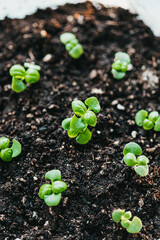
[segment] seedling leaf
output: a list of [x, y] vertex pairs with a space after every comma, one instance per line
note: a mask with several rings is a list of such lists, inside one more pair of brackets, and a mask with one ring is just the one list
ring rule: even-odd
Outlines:
[[146, 156], [142, 155], [137, 158], [138, 165], [145, 165], [149, 163], [149, 160]]
[[12, 160], [12, 156], [13, 152], [11, 148], [4, 148], [6, 149], [2, 149], [0, 153], [0, 158], [4, 161], [8, 162]]
[[159, 116], [159, 113], [157, 111], [153, 111], [149, 114], [148, 118], [149, 120], [155, 123], [157, 120]]
[[150, 130], [154, 127], [154, 123], [148, 119], [145, 119], [143, 122], [143, 128], [146, 130]]
[[44, 196], [47, 195], [51, 195], [52, 193], [52, 185], [50, 184], [43, 184], [40, 188], [39, 193], [39, 197], [42, 199], [44, 199]]
[[154, 130], [156, 131], [160, 131], [160, 117], [158, 117], [157, 121], [155, 123]]
[[54, 193], [60, 193], [66, 190], [67, 188], [67, 184], [65, 182], [61, 181], [54, 181], [52, 184], [52, 188]]
[[71, 122], [70, 123], [70, 128], [76, 131], [77, 132], [79, 132], [85, 128], [86, 128], [86, 126], [83, 122], [81, 118], [77, 118], [75, 114], [72, 118]]
[[85, 104], [89, 107], [89, 109], [94, 111], [95, 113], [99, 113], [101, 109], [98, 99], [95, 97], [91, 97], [85, 100]]
[[82, 118], [82, 120], [86, 123], [91, 126], [95, 126], [97, 122], [97, 118], [94, 112], [92, 111], [87, 111]]
[[72, 102], [72, 106], [73, 112], [79, 116], [82, 116], [86, 113], [87, 109], [83, 102], [79, 100], [76, 100]]
[[126, 165], [131, 166], [135, 166], [137, 163], [136, 156], [132, 153], [127, 153], [124, 157], [123, 159], [126, 164]]
[[25, 76], [25, 71], [24, 67], [18, 64], [17, 64], [15, 65], [14, 65], [10, 68], [9, 72], [12, 77], [20, 78], [24, 78]]
[[130, 221], [126, 219], [122, 219], [121, 222], [122, 227], [127, 228], [130, 226]]
[[121, 218], [125, 212], [125, 210], [119, 209], [115, 210], [114, 210], [112, 214], [112, 218], [117, 224], [121, 219]]
[[61, 197], [61, 193], [57, 194], [54, 194], [54, 193], [50, 195], [45, 195], [44, 198], [45, 203], [49, 206], [56, 206], [60, 203]]
[[127, 231], [130, 233], [134, 233], [132, 234], [137, 233], [141, 230], [142, 227], [142, 223], [141, 220], [137, 217], [135, 216], [131, 222], [130, 225], [127, 229]]
[[118, 72], [117, 70], [113, 69], [111, 71], [113, 75], [113, 76], [115, 79], [120, 80], [124, 77], [126, 73], [124, 72]]
[[143, 126], [143, 123], [147, 116], [148, 116], [148, 112], [144, 110], [141, 110], [137, 112], [135, 116], [135, 121], [138, 126]]
[[23, 91], [27, 88], [25, 84], [20, 80], [15, 77], [13, 77], [12, 80], [12, 90], [18, 93]]
[[76, 36], [72, 33], [64, 33], [60, 35], [60, 41], [64, 44], [66, 44], [68, 42], [74, 40], [72, 39], [76, 39]]
[[61, 172], [58, 170], [50, 170], [52, 171], [48, 171], [45, 175], [45, 178], [51, 180], [51, 182], [55, 181], [56, 180], [61, 180]]
[[78, 44], [72, 48], [69, 52], [70, 56], [75, 59], [78, 59], [83, 53], [83, 48], [81, 44]]
[[26, 77], [25, 78], [26, 82], [32, 84], [37, 82], [38, 80], [39, 82], [40, 76], [40, 75], [38, 71], [33, 68], [29, 68], [26, 72]]
[[115, 60], [120, 59], [118, 60], [123, 61], [129, 64], [131, 61], [130, 57], [127, 53], [123, 52], [117, 52], [115, 55]]
[[17, 156], [21, 153], [22, 149], [21, 145], [17, 140], [13, 139], [13, 143], [11, 148], [13, 152], [12, 157], [13, 158], [17, 157]]
[[131, 142], [127, 144], [126, 144], [123, 151], [123, 155], [126, 155], [128, 153], [132, 153], [136, 155], [141, 155], [142, 154], [142, 150], [140, 146], [136, 143], [132, 142]]
[[10, 143], [10, 140], [9, 139], [5, 137], [1, 137], [0, 140], [0, 150], [3, 149], [8, 148]]
[[136, 165], [134, 168], [134, 169], [138, 175], [140, 175], [142, 177], [146, 176], [146, 174], [147, 176], [149, 172], [148, 165]]
[[63, 120], [62, 123], [62, 127], [64, 130], [68, 130], [70, 127], [70, 123], [72, 119], [73, 118], [67, 118]]
[[88, 143], [91, 138], [92, 135], [89, 129], [87, 128], [86, 127], [85, 131], [82, 132], [77, 136], [76, 141], [80, 144], [84, 144]]

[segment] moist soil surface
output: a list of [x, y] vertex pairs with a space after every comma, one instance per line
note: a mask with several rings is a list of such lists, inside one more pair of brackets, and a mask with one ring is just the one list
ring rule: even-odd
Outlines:
[[[0, 136], [6, 136], [12, 139], [16, 139], [22, 144], [23, 150], [20, 156], [7, 163], [0, 160], [0, 239], [11, 240], [19, 239], [26, 240], [126, 240], [147, 240], [159, 240], [159, 217], [160, 213], [159, 202], [159, 175], [160, 137], [158, 132], [144, 130], [135, 125], [134, 118], [135, 114], [139, 109], [154, 110], [160, 111], [160, 93], [158, 77], [160, 73], [160, 39], [153, 36], [151, 30], [133, 14], [120, 8], [96, 8], [90, 3], [73, 5], [66, 5], [55, 10], [39, 10], [34, 14], [22, 20], [13, 19], [6, 19], [0, 23]], [[75, 99], [84, 100], [91, 96], [95, 96], [99, 99], [102, 108], [98, 116], [98, 122], [95, 128], [91, 128], [93, 136], [90, 142], [85, 145], [78, 145], [74, 139], [69, 139], [66, 132], [61, 128], [61, 123], [64, 118], [72, 116], [71, 102]], [[7, 70], [14, 64], [22, 64], [26, 61], [41, 65], [41, 78], [39, 82], [28, 87], [23, 93], [18, 94], [11, 91], [11, 78]], [[39, 187], [46, 182], [44, 176], [46, 172], [53, 169], [59, 169], [62, 173], [62, 180], [68, 184], [68, 188], [62, 195], [61, 203], [56, 207], [49, 208], [38, 196]], [[131, 141], [135, 141], [141, 145], [143, 152], [149, 159], [149, 176], [141, 178], [129, 167], [122, 162], [122, 153], [124, 145]], [[112, 221], [111, 215], [114, 208], [120, 208], [132, 211], [133, 216], [140, 217], [144, 226], [139, 234], [130, 234], [118, 224]], [[111, 74], [111, 65], [114, 59], [114, 54], [118, 51], [125, 51], [131, 56], [133, 68], [127, 72], [126, 77], [121, 81], [114, 80]], [[84, 48], [84, 55], [77, 60], [73, 60], [65, 50], [64, 46], [59, 40], [59, 35], [64, 32], [74, 32]]]

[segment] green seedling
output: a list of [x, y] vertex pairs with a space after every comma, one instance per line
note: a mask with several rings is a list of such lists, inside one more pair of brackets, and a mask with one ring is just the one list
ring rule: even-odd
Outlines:
[[118, 80], [122, 79], [125, 75], [127, 70], [128, 70], [128, 66], [131, 62], [130, 56], [127, 53], [123, 52], [117, 52], [115, 55], [114, 63], [112, 65], [112, 69], [111, 71], [114, 78]]
[[[142, 177], [143, 177], [149, 174], [149, 170], [148, 166], [149, 160], [146, 156], [142, 155], [142, 150], [140, 146], [137, 143], [131, 142], [127, 144], [126, 144], [123, 151], [123, 156], [124, 154], [123, 160], [126, 164], [127, 165], [133, 167], [136, 173]], [[140, 155], [137, 159], [135, 155]]]
[[155, 131], [160, 131], [160, 117], [158, 112], [157, 111], [153, 111], [149, 113], [149, 116], [148, 113], [146, 110], [140, 110], [136, 113], [135, 117], [135, 121], [137, 125], [141, 127], [141, 125], [144, 129], [145, 130], [150, 130], [154, 128]]
[[[24, 67], [18, 64], [14, 65], [10, 68], [9, 72], [12, 77], [12, 90], [18, 93], [24, 91], [27, 87], [25, 83], [24, 82], [31, 84], [36, 83], [38, 80], [39, 82], [40, 76], [39, 72], [40, 70], [40, 66], [32, 64], [26, 63], [24, 63]], [[25, 68], [28, 68], [26, 71]]]
[[0, 140], [0, 158], [4, 161], [8, 162], [12, 160], [12, 158], [14, 158], [18, 156], [21, 152], [22, 151], [21, 146], [21, 145], [17, 140], [13, 139], [13, 142], [11, 147], [9, 149], [10, 141], [9, 139], [5, 137], [1, 137]]
[[[80, 144], [84, 144], [88, 143], [91, 138], [92, 135], [89, 129], [88, 130], [88, 125], [93, 127], [96, 126], [97, 120], [96, 114], [94, 113], [99, 113], [101, 108], [98, 99], [95, 97], [91, 97], [85, 100], [85, 104], [81, 101], [80, 100], [76, 100], [72, 102], [72, 109], [75, 114], [74, 116], [70, 118], [66, 118], [66, 119], [62, 121], [62, 128], [65, 130], [67, 130], [68, 136], [71, 138], [76, 138], [76, 141]], [[86, 106], [86, 104], [88, 106], [88, 110]], [[77, 117], [78, 115], [79, 117], [79, 118]]]
[[61, 33], [60, 40], [64, 45], [65, 43], [65, 47], [67, 51], [68, 51], [70, 56], [75, 59], [78, 59], [83, 53], [83, 48], [81, 44], [80, 45], [76, 37], [73, 33], [63, 33], [62, 35]]
[[44, 200], [45, 203], [49, 206], [56, 206], [60, 203], [61, 197], [61, 193], [67, 189], [67, 184], [65, 182], [61, 181], [61, 172], [58, 170], [51, 170], [45, 174], [45, 178], [50, 180], [51, 182], [51, 184], [43, 184], [40, 188], [39, 193], [39, 197]]
[[142, 227], [142, 223], [140, 219], [141, 218], [139, 218], [135, 216], [131, 221], [129, 220], [132, 216], [131, 212], [129, 211], [125, 212], [125, 210], [119, 209], [115, 210], [114, 210], [112, 214], [112, 218], [116, 223], [120, 222], [122, 226], [122, 227], [126, 228], [126, 230], [130, 233], [134, 234], [139, 232], [140, 231]]

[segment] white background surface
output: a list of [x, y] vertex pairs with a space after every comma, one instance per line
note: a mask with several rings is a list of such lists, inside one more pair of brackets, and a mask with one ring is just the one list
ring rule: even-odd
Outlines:
[[[106, 6], [111, 6], [122, 7], [126, 9], [128, 9], [133, 12], [135, 11], [139, 14], [139, 18], [140, 18], [151, 28], [155, 35], [160, 36], [160, 0], [92, 0], [92, 2], [96, 4], [98, 2], [103, 4]], [[0, 19], [4, 19], [6, 16], [10, 18], [23, 18], [27, 15], [34, 13], [38, 8], [43, 9], [50, 7], [53, 9], [57, 8], [60, 5], [62, 5], [66, 3], [73, 3], [75, 4], [79, 2], [83, 2], [86, 0], [0, 0]]]

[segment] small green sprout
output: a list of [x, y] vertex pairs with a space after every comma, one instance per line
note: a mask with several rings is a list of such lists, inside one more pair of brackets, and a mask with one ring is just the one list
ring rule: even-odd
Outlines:
[[61, 172], [58, 170], [51, 170], [45, 174], [45, 178], [50, 180], [51, 182], [51, 184], [43, 184], [40, 188], [39, 193], [39, 197], [44, 200], [47, 205], [50, 206], [56, 206], [60, 203], [61, 197], [61, 193], [67, 189], [67, 184], [65, 182], [61, 181]]
[[68, 51], [70, 56], [75, 59], [78, 59], [83, 53], [83, 48], [81, 44], [80, 45], [76, 37], [73, 33], [63, 33], [62, 35], [61, 33], [60, 40], [64, 45], [65, 43], [65, 47], [67, 51]]
[[117, 223], [121, 221], [121, 223], [122, 227], [126, 228], [126, 230], [130, 233], [134, 234], [139, 232], [140, 231], [142, 227], [142, 223], [140, 219], [141, 218], [139, 218], [135, 216], [131, 221], [129, 220], [132, 216], [131, 212], [129, 211], [125, 212], [125, 210], [119, 209], [115, 210], [114, 210], [112, 214], [112, 219]]
[[[95, 97], [91, 97], [85, 100], [85, 103], [85, 104], [83, 102], [79, 100], [76, 100], [72, 102], [72, 109], [75, 114], [72, 118], [66, 118], [66, 119], [62, 121], [62, 128], [65, 130], [67, 130], [68, 136], [71, 138], [75, 138], [76, 136], [76, 141], [80, 144], [84, 144], [88, 143], [91, 138], [92, 135], [89, 129], [87, 128], [88, 126], [89, 125], [94, 127], [95, 126], [97, 122], [97, 118], [95, 113], [99, 113], [101, 108], [98, 99]], [[88, 110], [87, 107], [85, 105], [86, 104], [88, 106]], [[80, 118], [76, 117], [79, 116], [80, 116]]]
[[9, 148], [10, 142], [10, 140], [9, 139], [5, 137], [1, 137], [0, 140], [0, 158], [4, 161], [8, 162], [12, 160], [12, 158], [14, 158], [18, 156], [21, 152], [22, 151], [21, 149], [21, 145], [17, 140], [13, 139], [13, 143], [11, 148]]
[[151, 130], [153, 127], [155, 131], [160, 131], [160, 117], [158, 112], [157, 111], [153, 111], [149, 113], [149, 116], [148, 113], [146, 110], [140, 110], [136, 113], [135, 117], [135, 121], [138, 126], [143, 126], [144, 130]]
[[127, 70], [128, 70], [128, 66], [131, 62], [130, 56], [127, 53], [123, 52], [117, 52], [115, 55], [114, 63], [112, 65], [112, 71], [111, 71], [113, 75], [114, 78], [118, 80], [122, 79], [125, 75]]
[[[148, 166], [149, 160], [146, 156], [142, 155], [142, 150], [140, 146], [137, 143], [131, 142], [127, 144], [126, 144], [124, 148], [123, 153], [124, 157], [123, 160], [126, 164], [126, 165], [134, 167], [135, 172], [142, 177], [148, 175], [149, 171]], [[140, 155], [137, 159], [135, 155]]]
[[[27, 63], [24, 63], [24, 67], [22, 66], [18, 64], [14, 65], [10, 68], [9, 72], [12, 77], [12, 90], [18, 93], [24, 91], [27, 87], [25, 83], [23, 82], [25, 79], [25, 82], [31, 84], [35, 83], [40, 80], [40, 75], [38, 71], [40, 71], [40, 67], [41, 66]], [[23, 67], [29, 68], [26, 71], [25, 68]]]

